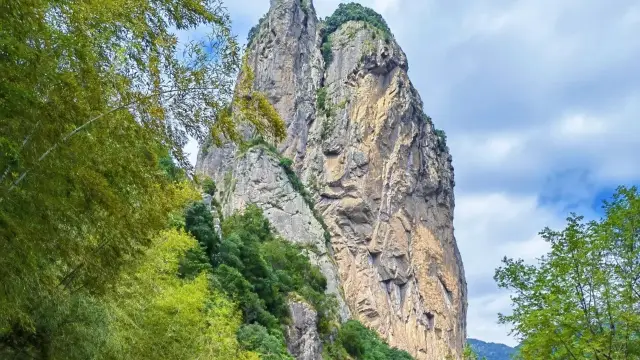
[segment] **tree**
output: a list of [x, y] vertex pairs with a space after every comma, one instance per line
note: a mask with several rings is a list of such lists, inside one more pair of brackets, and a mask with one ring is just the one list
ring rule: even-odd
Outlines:
[[469, 344], [465, 344], [463, 350], [463, 354], [462, 359], [465, 360], [487, 360], [486, 357], [482, 357], [482, 359], [479, 358], [478, 355]]
[[383, 17], [372, 9], [361, 5], [357, 3], [341, 3], [333, 14], [324, 21], [325, 25], [323, 32], [324, 41], [342, 25], [349, 21], [363, 21], [382, 31], [386, 35], [391, 36], [391, 31]]
[[109, 294], [107, 301], [109, 312], [109, 339], [98, 358], [111, 359], [133, 358], [138, 359], [257, 359], [257, 355], [241, 350], [235, 335], [241, 326], [241, 317], [235, 305], [221, 293], [210, 290], [209, 281], [211, 274], [211, 268], [198, 274], [193, 279], [180, 279], [177, 274], [181, 259], [186, 252], [197, 247], [197, 242], [185, 233], [177, 230], [169, 230], [160, 234], [139, 265], [121, 275], [117, 284]]
[[203, 192], [211, 196], [215, 196], [216, 194], [217, 189], [214, 181], [210, 178], [205, 178], [207, 179], [204, 179], [202, 184]]
[[325, 19], [322, 31], [322, 43], [321, 50], [325, 63], [325, 67], [329, 66], [333, 59], [332, 48], [331, 35], [335, 32], [344, 24], [350, 21], [362, 21], [372, 26], [376, 30], [382, 33], [387, 43], [389, 42], [392, 36], [391, 31], [383, 17], [372, 9], [361, 5], [357, 3], [341, 3], [333, 14]]
[[190, 204], [185, 211], [185, 228], [192, 236], [196, 238], [203, 248], [208, 257], [212, 258], [218, 251], [220, 240], [214, 229], [213, 217], [207, 206], [201, 201]]
[[540, 233], [543, 239], [549, 243], [551, 250], [534, 265], [526, 264], [523, 260], [503, 259], [503, 266], [496, 270], [495, 279], [500, 287], [512, 290], [513, 314], [507, 315], [499, 314], [500, 323], [511, 325], [513, 333], [523, 341], [519, 356], [524, 359], [634, 359], [640, 357], [640, 231], [640, 198], [637, 188], [619, 187], [611, 200], [603, 202], [604, 217], [598, 221], [585, 222], [583, 217], [573, 214], [567, 219], [568, 223], [564, 230], [556, 231], [546, 228]]
[[248, 325], [243, 325], [238, 332], [238, 339], [243, 348], [249, 351], [254, 351], [261, 354], [261, 359], [268, 360], [291, 360], [295, 359], [288, 353], [286, 346], [284, 346], [284, 338], [276, 332], [271, 333], [263, 326], [255, 324]]
[[[266, 132], [276, 129], [274, 137], [281, 137], [284, 127], [279, 118], [260, 116], [261, 111], [273, 111], [263, 101], [246, 103], [255, 107], [232, 118], [225, 115], [235, 93], [234, 85], [241, 58], [240, 50], [230, 30], [230, 20], [220, 0], [110, 0], [100, 1], [17, 0], [0, 2], [0, 117], [0, 320], [0, 348], [26, 342], [36, 349], [46, 345], [55, 314], [66, 314], [65, 307], [80, 298], [99, 296], [117, 277], [122, 267], [142, 254], [158, 231], [166, 227], [168, 214], [183, 208], [185, 201], [198, 195], [178, 180], [184, 177], [171, 162], [188, 169], [182, 150], [188, 135], [202, 141], [208, 136], [237, 139], [237, 123], [246, 123]], [[206, 40], [180, 45], [173, 30], [193, 29], [204, 25], [212, 32]], [[60, 304], [60, 311], [42, 311], [52, 304]]]
[[344, 352], [353, 358], [359, 360], [412, 360], [413, 358], [405, 351], [390, 347], [373, 331], [367, 328], [359, 322], [354, 320], [350, 320], [343, 324], [338, 333], [338, 337], [335, 347], [329, 349], [329, 357], [333, 359], [347, 359]]

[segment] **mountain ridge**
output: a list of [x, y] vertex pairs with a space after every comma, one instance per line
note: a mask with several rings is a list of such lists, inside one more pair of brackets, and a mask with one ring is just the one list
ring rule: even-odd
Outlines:
[[467, 338], [467, 342], [476, 353], [479, 359], [486, 357], [486, 360], [509, 360], [517, 353], [518, 345], [515, 348], [501, 343], [487, 342], [480, 340], [471, 338]]

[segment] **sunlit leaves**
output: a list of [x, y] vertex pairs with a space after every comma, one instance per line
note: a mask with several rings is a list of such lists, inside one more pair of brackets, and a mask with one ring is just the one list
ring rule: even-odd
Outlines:
[[512, 325], [513, 333], [523, 340], [520, 356], [525, 359], [562, 359], [571, 358], [632, 359], [640, 356], [640, 346], [638, 342], [640, 331], [640, 293], [637, 289], [640, 284], [640, 198], [637, 188], [620, 187], [610, 202], [604, 202], [605, 217], [599, 221], [584, 222], [583, 217], [572, 214], [567, 220], [567, 226], [563, 231], [557, 231], [546, 228], [541, 233], [542, 238], [549, 243], [551, 250], [534, 265], [526, 264], [521, 260], [503, 259], [503, 266], [497, 269], [495, 279], [500, 287], [512, 290], [513, 313], [499, 316], [499, 322]]
[[234, 304], [219, 293], [211, 291], [209, 285], [210, 271], [202, 271], [193, 278], [185, 279], [177, 277], [181, 259], [186, 252], [199, 246], [195, 240], [183, 232], [171, 230], [164, 232], [154, 240], [154, 244], [146, 254], [139, 266], [132, 271], [123, 273], [108, 298], [110, 318], [110, 333], [109, 342], [101, 356], [105, 358], [124, 359], [244, 359], [252, 355], [240, 350], [236, 335], [241, 323], [241, 317]]

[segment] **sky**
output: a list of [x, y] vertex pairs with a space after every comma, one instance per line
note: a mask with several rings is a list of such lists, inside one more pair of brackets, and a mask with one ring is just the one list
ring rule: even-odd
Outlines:
[[[497, 324], [497, 312], [508, 313], [510, 308], [509, 293], [498, 289], [493, 280], [494, 271], [504, 256], [534, 261], [548, 249], [537, 233], [546, 226], [561, 230], [570, 211], [574, 211], [592, 219], [600, 217], [600, 202], [610, 196], [617, 186], [640, 184], [640, 2], [633, 0], [361, 0], [356, 1], [377, 11], [383, 15], [409, 60], [409, 75], [422, 97], [425, 111], [438, 127], [446, 131], [455, 169], [456, 188], [455, 233], [463, 259], [469, 292], [468, 337], [516, 346], [506, 326]], [[233, 30], [243, 42], [248, 31], [268, 9], [270, 0], [226, 0], [233, 22]], [[329, 16], [341, 0], [313, 0], [319, 17]], [[199, 37], [200, 30], [182, 36]]]

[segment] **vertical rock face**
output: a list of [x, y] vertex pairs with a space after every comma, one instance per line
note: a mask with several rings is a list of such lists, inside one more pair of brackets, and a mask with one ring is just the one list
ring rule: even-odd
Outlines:
[[288, 351], [298, 360], [322, 360], [322, 344], [317, 329], [317, 313], [311, 306], [301, 301], [294, 301], [290, 300], [288, 305], [293, 321], [287, 328], [286, 334]]
[[300, 164], [306, 153], [308, 126], [315, 120], [315, 109], [316, 89], [320, 86], [323, 70], [318, 41], [318, 21], [311, 0], [271, 0], [271, 8], [260, 27], [259, 31], [249, 47], [249, 62], [254, 71], [256, 89], [264, 92], [287, 124], [287, 138], [279, 147], [284, 156], [291, 158], [296, 164]]
[[[231, 144], [221, 149], [204, 149], [198, 159], [197, 171], [213, 177], [223, 188], [221, 199], [226, 212], [241, 208], [251, 201], [261, 206], [280, 234], [291, 241], [314, 244], [320, 249], [313, 259], [329, 279], [329, 291], [337, 295], [342, 305], [341, 318], [354, 317], [376, 331], [392, 345], [408, 351], [418, 359], [459, 358], [466, 335], [466, 285], [463, 267], [453, 233], [454, 183], [450, 156], [443, 139], [438, 136], [431, 121], [422, 111], [422, 101], [407, 76], [408, 63], [404, 53], [393, 39], [386, 39], [373, 27], [362, 22], [347, 22], [331, 35], [333, 61], [326, 66], [320, 53], [320, 27], [310, 0], [272, 0], [272, 6], [248, 50], [248, 60], [255, 72], [255, 88], [265, 93], [288, 125], [288, 137], [277, 148], [283, 155], [294, 159], [294, 168], [315, 197], [317, 212], [321, 213], [331, 235], [331, 246], [327, 250], [322, 237], [322, 227], [312, 214], [307, 204], [293, 192], [275, 158], [257, 148], [240, 155]], [[315, 100], [320, 88], [327, 92], [324, 107]]]
[[350, 318], [350, 313], [342, 294], [340, 281], [336, 265], [330, 254], [325, 241], [322, 226], [314, 216], [311, 209], [302, 196], [293, 187], [279, 161], [268, 149], [261, 147], [254, 147], [245, 152], [238, 152], [230, 162], [234, 165], [222, 174], [212, 174], [220, 190], [219, 197], [223, 207], [223, 213], [230, 216], [234, 211], [243, 209], [249, 204], [255, 204], [263, 210], [266, 217], [281, 237], [310, 249], [307, 253], [312, 263], [318, 266], [327, 280], [327, 292], [336, 296], [339, 307], [339, 314], [342, 320]]

